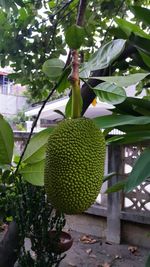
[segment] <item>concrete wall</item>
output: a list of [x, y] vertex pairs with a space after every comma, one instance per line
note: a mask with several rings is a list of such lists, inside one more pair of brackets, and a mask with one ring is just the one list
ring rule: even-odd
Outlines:
[[[77, 231], [81, 233], [84, 233], [88, 235], [93, 235], [105, 240], [106, 239], [107, 231], [107, 218], [105, 217], [97, 216], [86, 214], [83, 214], [79, 215], [67, 215], [66, 217], [67, 221], [66, 226], [65, 225], [66, 230], [71, 229]], [[121, 243], [126, 243], [130, 245], [142, 246], [145, 247], [150, 248], [150, 225], [147, 225], [138, 223], [134, 223], [127, 221], [125, 221], [121, 220]]]
[[23, 108], [26, 104], [26, 98], [22, 96], [7, 95], [1, 94], [0, 95], [0, 113], [4, 115], [5, 116], [10, 116], [8, 117], [12, 116], [16, 115], [16, 114], [18, 111], [23, 109]]
[[141, 246], [145, 247], [150, 248], [150, 225], [145, 224], [137, 223], [122, 221], [121, 224], [121, 236], [122, 242], [126, 242], [129, 244], [134, 245]]
[[101, 238], [105, 238], [106, 236], [106, 218], [87, 214], [83, 214], [79, 215], [66, 215], [66, 225], [65, 227], [67, 230], [71, 229], [89, 235], [91, 234], [97, 236]]

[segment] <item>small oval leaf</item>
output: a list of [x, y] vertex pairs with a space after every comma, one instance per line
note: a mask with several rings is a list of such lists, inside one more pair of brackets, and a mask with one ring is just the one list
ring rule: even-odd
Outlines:
[[125, 187], [125, 192], [129, 192], [133, 190], [133, 189], [139, 185], [148, 178], [150, 177], [150, 149], [145, 149], [144, 151], [139, 157], [136, 161], [130, 174], [127, 180]]
[[45, 74], [52, 80], [54, 80], [59, 77], [62, 73], [62, 71], [64, 67], [65, 64], [61, 59], [55, 58], [51, 59], [50, 59], [44, 62], [42, 69]]
[[79, 49], [82, 44], [84, 41], [85, 33], [84, 28], [77, 25], [72, 25], [71, 28], [70, 26], [66, 32], [65, 36], [65, 40], [68, 45], [70, 49]]
[[10, 164], [12, 159], [14, 143], [14, 139], [13, 132], [8, 122], [4, 119], [2, 115], [0, 115], [0, 164]]
[[72, 106], [72, 97], [71, 95], [66, 105], [65, 110], [65, 114], [66, 118], [71, 118]]

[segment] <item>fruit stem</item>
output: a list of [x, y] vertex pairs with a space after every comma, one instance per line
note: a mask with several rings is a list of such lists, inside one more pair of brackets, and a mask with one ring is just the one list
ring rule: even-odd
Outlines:
[[80, 86], [79, 72], [79, 68], [78, 51], [76, 50], [72, 50], [72, 71], [69, 78], [72, 88], [72, 109], [71, 118], [79, 118], [81, 115], [81, 102], [82, 104]]

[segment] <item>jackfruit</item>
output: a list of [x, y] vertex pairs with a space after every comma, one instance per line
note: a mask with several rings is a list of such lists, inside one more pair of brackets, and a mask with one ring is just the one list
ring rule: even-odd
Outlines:
[[58, 210], [67, 214], [78, 214], [88, 209], [95, 200], [101, 188], [104, 169], [105, 147], [105, 141], [102, 132], [97, 128], [92, 120], [87, 118], [83, 118], [71, 119], [67, 119], [59, 123], [59, 125], [54, 129], [49, 138], [47, 144], [44, 176], [45, 188], [49, 202]]

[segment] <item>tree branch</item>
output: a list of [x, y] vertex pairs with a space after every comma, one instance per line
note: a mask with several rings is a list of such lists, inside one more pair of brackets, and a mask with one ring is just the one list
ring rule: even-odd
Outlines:
[[78, 13], [76, 23], [77, 25], [82, 26], [84, 25], [84, 20], [85, 12], [87, 5], [87, 0], [80, 0], [78, 11]]

